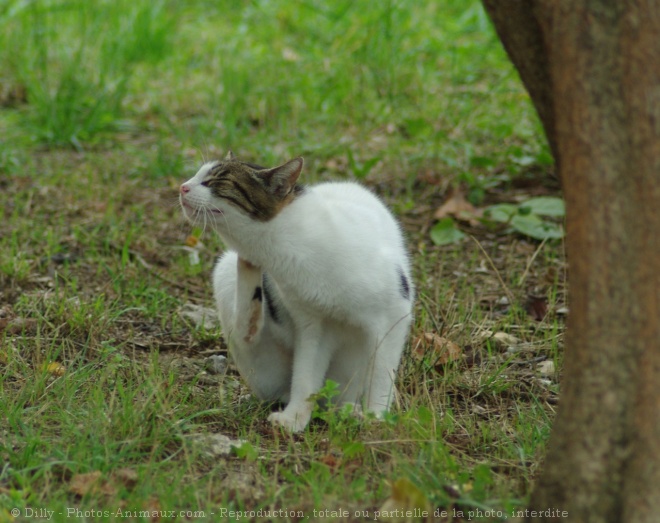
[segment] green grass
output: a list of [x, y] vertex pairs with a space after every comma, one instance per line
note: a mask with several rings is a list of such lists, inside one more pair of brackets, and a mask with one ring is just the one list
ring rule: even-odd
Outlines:
[[[433, 212], [454, 188], [462, 190], [474, 204], [483, 206], [557, 193], [539, 123], [478, 2], [259, 1], [109, 2], [0, 0], [0, 50], [0, 100], [0, 521], [11, 520], [11, 508], [20, 509], [19, 521], [29, 520], [31, 508], [55, 510], [54, 520], [66, 520], [67, 511], [190, 511], [178, 520], [239, 520], [221, 510], [288, 510], [279, 520], [296, 522], [298, 510], [314, 521], [314, 511], [346, 509], [351, 515], [322, 520], [362, 520], [387, 504], [477, 515], [492, 521], [525, 503], [544, 453], [558, 392], [558, 376], [541, 376], [534, 364], [546, 357], [561, 371], [565, 265], [561, 241], [540, 242], [462, 222], [465, 240], [438, 248], [429, 238]], [[432, 332], [457, 343], [464, 353], [460, 360], [437, 366], [437, 354], [415, 355], [410, 343], [399, 370], [399, 401], [384, 422], [360, 421], [335, 411], [320, 411], [305, 434], [292, 436], [273, 431], [265, 421], [271, 408], [253, 399], [231, 365], [223, 380], [203, 373], [205, 357], [227, 351], [219, 332], [197, 327], [178, 313], [185, 304], [212, 306], [209, 273], [222, 245], [208, 230], [201, 238], [200, 265], [192, 265], [183, 246], [192, 229], [180, 216], [176, 190], [206, 158], [224, 155], [229, 148], [242, 157], [269, 165], [304, 154], [306, 182], [356, 178], [380, 193], [400, 217], [408, 235], [419, 298], [411, 340]], [[247, 441], [230, 455], [210, 457], [195, 437], [218, 434]], [[530, 295], [547, 300], [547, 315], [539, 321], [524, 307]], [[520, 341], [509, 349], [484, 332], [506, 332]], [[416, 502], [397, 499], [395, 483]]]

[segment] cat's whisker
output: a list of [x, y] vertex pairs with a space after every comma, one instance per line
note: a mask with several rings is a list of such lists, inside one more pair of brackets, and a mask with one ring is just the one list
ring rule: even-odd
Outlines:
[[202, 236], [205, 233], [209, 219], [209, 213], [210, 211], [208, 209], [204, 208], [203, 216], [204, 218], [204, 224], [202, 232]]
[[181, 203], [179, 198], [177, 197], [175, 198], [169, 199], [169, 197], [166, 201], [166, 207], [169, 209], [178, 208], [176, 207], [181, 207]]

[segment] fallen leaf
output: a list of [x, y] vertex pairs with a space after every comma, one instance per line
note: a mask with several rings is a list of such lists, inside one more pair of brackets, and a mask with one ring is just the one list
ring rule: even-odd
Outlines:
[[330, 469], [335, 470], [340, 466], [341, 460], [332, 454], [329, 453], [322, 457], [321, 457], [319, 461], [330, 468]]
[[103, 494], [101, 495], [112, 496], [116, 495], [116, 488], [106, 480], [102, 478], [102, 473], [99, 471], [93, 471], [93, 472], [81, 474], [77, 474], [72, 477], [69, 483], [69, 492], [77, 496], [82, 497], [89, 494], [94, 495]]
[[50, 362], [45, 365], [45, 371], [51, 375], [59, 377], [64, 375], [66, 371], [66, 367], [58, 362]]
[[456, 189], [443, 204], [435, 211], [434, 216], [435, 219], [440, 220], [449, 216], [466, 221], [475, 226], [479, 224], [478, 219], [481, 215], [482, 211], [474, 207], [465, 197], [462, 191], [458, 189]]
[[547, 298], [543, 297], [536, 296], [530, 295], [527, 299], [525, 306], [526, 311], [534, 320], [538, 321], [542, 321], [547, 314], [548, 307], [548, 303]]
[[391, 485], [392, 491], [390, 496], [383, 504], [380, 509], [379, 521], [387, 521], [395, 523], [405, 523], [424, 520], [422, 513], [430, 513], [431, 505], [423, 492], [407, 478], [400, 478]]
[[138, 476], [137, 472], [133, 469], [125, 467], [117, 470], [113, 471], [112, 475], [112, 479], [119, 483], [121, 483], [126, 489], [131, 490], [137, 485], [138, 480]]
[[0, 318], [0, 331], [5, 330], [9, 335], [31, 334], [36, 332], [38, 323], [36, 319], [32, 318], [14, 317], [16, 318]]
[[149, 521], [153, 523], [157, 523], [161, 521], [162, 508], [158, 498], [152, 496], [145, 502], [144, 508], [149, 514]]
[[193, 248], [198, 244], [199, 240], [196, 236], [190, 235], [186, 238], [185, 243], [185, 245], [189, 247]]
[[463, 356], [463, 351], [457, 344], [449, 340], [434, 333], [425, 333], [413, 339], [413, 356], [420, 361], [425, 359], [432, 362], [434, 367], [437, 371], [441, 371], [446, 364], [459, 359]]

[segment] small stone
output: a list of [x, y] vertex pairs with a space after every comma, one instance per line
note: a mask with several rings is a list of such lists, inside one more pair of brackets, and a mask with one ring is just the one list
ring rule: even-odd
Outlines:
[[222, 434], [191, 434], [188, 439], [193, 446], [206, 456], [212, 458], [224, 456], [228, 456], [232, 453], [234, 448], [242, 446], [245, 442], [245, 440], [234, 440]]
[[225, 373], [228, 365], [226, 357], [221, 355], [212, 355], [205, 360], [204, 369], [210, 374], [216, 375]]
[[503, 332], [498, 332], [492, 335], [492, 339], [496, 342], [497, 346], [504, 347], [516, 346], [520, 340], [514, 336]]
[[178, 312], [180, 316], [193, 322], [196, 326], [208, 329], [216, 328], [219, 324], [219, 318], [215, 309], [201, 306], [191, 303], [186, 303], [180, 308]]
[[539, 363], [536, 368], [540, 375], [546, 377], [555, 375], [555, 366], [553, 360], [547, 360]]

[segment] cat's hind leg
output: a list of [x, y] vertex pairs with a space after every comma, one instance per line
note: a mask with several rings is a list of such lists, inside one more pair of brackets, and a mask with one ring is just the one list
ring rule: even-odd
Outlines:
[[337, 383], [339, 387], [339, 395], [332, 401], [338, 405], [352, 404], [356, 413], [362, 412], [362, 402], [364, 391], [365, 377], [368, 371], [369, 363], [369, 351], [365, 349], [373, 344], [369, 333], [360, 328], [350, 325], [342, 324], [333, 329], [335, 334], [330, 342], [337, 347], [330, 363], [326, 378]]
[[364, 399], [367, 410], [374, 413], [379, 417], [389, 410], [394, 400], [396, 392], [395, 382], [396, 374], [407, 337], [412, 317], [409, 313], [408, 315], [398, 319], [387, 329], [382, 329], [383, 334], [376, 342], [375, 346], [372, 350], [364, 383]]

